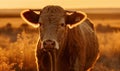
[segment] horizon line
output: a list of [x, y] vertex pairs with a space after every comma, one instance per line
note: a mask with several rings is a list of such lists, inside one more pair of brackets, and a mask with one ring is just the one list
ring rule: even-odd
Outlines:
[[[91, 14], [120, 14], [120, 8], [66, 8], [65, 10], [79, 11], [86, 12], [84, 13]], [[9, 16], [7, 17], [12, 16], [14, 17], [21, 16], [19, 15], [21, 11], [25, 10], [28, 8], [24, 8], [22, 9], [0, 9], [0, 17]]]

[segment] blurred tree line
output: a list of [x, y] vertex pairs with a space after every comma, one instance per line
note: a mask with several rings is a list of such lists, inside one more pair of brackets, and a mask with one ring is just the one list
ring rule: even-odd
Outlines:
[[11, 40], [9, 41], [14, 42], [17, 40], [17, 35], [22, 33], [24, 31], [27, 33], [34, 33], [38, 32], [38, 28], [32, 28], [26, 23], [21, 24], [18, 28], [13, 27], [11, 23], [7, 23], [6, 25], [0, 28], [0, 35], [1, 35], [5, 36], [10, 37]]
[[[25, 31], [27, 33], [37, 33], [38, 32], [38, 28], [33, 28], [26, 23], [22, 23], [18, 28], [12, 27], [12, 23], [7, 23], [6, 25], [0, 28], [0, 35], [4, 35], [5, 36], [10, 37], [11, 41], [10, 39], [11, 42], [15, 42], [17, 38], [17, 35], [20, 34], [21, 34], [21, 32]], [[102, 25], [100, 22], [95, 28], [98, 33], [105, 33], [116, 32], [120, 31], [120, 27], [115, 27], [108, 25]]]

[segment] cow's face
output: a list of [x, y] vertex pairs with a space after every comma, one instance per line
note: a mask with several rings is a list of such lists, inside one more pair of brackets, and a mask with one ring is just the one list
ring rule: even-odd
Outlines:
[[34, 27], [38, 27], [39, 25], [40, 29], [40, 36], [41, 44], [41, 48], [55, 48], [59, 49], [63, 44], [65, 40], [67, 37], [67, 30], [70, 29], [74, 28], [75, 27], [85, 20], [86, 18], [85, 14], [84, 13], [80, 13], [74, 12], [66, 11], [62, 8], [58, 6], [48, 6], [44, 8], [40, 11], [39, 10], [40, 14], [35, 13], [34, 10], [30, 10], [22, 12], [21, 15], [24, 20], [31, 25], [36, 26]]
[[42, 43], [43, 46], [41, 47], [48, 48], [54, 48], [54, 47], [58, 49], [59, 49], [59, 44], [60, 46], [61, 42], [63, 42], [66, 36], [67, 26], [66, 28], [65, 17], [65, 11], [60, 7], [55, 7], [57, 6], [53, 7], [46, 7], [42, 10], [39, 18], [40, 30], [40, 35]]

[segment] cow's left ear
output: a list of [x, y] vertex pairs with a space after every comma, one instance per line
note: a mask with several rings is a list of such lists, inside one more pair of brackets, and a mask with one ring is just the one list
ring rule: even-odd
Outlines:
[[66, 20], [65, 18], [67, 26], [70, 28], [71, 28], [75, 27], [79, 25], [84, 21], [87, 19], [87, 15], [86, 14], [82, 12], [78, 12], [66, 11]]
[[37, 27], [39, 26], [38, 19], [39, 21], [39, 14], [36, 13], [32, 10], [25, 10], [21, 12], [21, 16], [24, 21], [29, 24], [36, 28]]

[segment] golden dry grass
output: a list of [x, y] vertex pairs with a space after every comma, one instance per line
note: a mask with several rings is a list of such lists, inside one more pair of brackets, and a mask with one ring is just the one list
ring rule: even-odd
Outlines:
[[120, 71], [120, 32], [112, 32], [110, 33], [98, 33], [99, 42], [100, 46], [100, 55], [101, 53], [100, 57], [95, 66], [95, 69], [93, 70], [98, 71]]
[[33, 70], [31, 71], [36, 71], [35, 57], [34, 52], [35, 54], [35, 49], [37, 41], [38, 35], [37, 33], [31, 34], [27, 34], [24, 32], [21, 33], [23, 34], [18, 34], [17, 41], [15, 42], [9, 42], [9, 38], [2, 36], [0, 36], [0, 43], [3, 43], [0, 45], [4, 44], [2, 45], [5, 45], [5, 48], [4, 46], [0, 46], [0, 71], [28, 71]]

